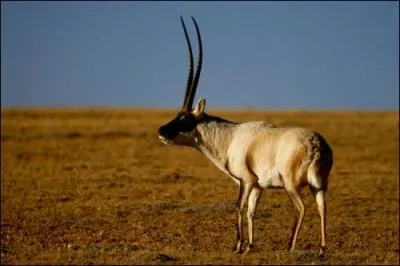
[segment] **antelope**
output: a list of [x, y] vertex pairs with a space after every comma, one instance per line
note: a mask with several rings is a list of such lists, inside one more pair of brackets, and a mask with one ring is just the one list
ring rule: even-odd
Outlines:
[[184, 21], [181, 15], [181, 21], [189, 53], [189, 71], [183, 105], [181, 109], [171, 121], [160, 127], [158, 132], [160, 141], [165, 144], [181, 145], [195, 148], [202, 153], [223, 172], [232, 178], [239, 187], [239, 193], [236, 205], [237, 219], [237, 243], [233, 248], [235, 253], [243, 253], [243, 219], [247, 202], [248, 243], [244, 251], [246, 253], [254, 247], [254, 226], [253, 219], [255, 215], [257, 205], [264, 189], [271, 188], [284, 188], [298, 213], [296, 217], [289, 244], [289, 251], [295, 250], [296, 242], [304, 217], [305, 208], [299, 193], [302, 188], [308, 186], [315, 199], [320, 217], [320, 228], [321, 242], [319, 254], [323, 255], [326, 247], [325, 230], [326, 205], [325, 200], [328, 184], [328, 177], [333, 164], [333, 156], [332, 151], [325, 139], [318, 133], [305, 128], [295, 127], [277, 127], [266, 121], [235, 122], [207, 114], [205, 111], [206, 99], [200, 98], [193, 110], [192, 106], [198, 84], [202, 66], [202, 41], [198, 25], [195, 19], [191, 17], [197, 32], [198, 46], [198, 57], [196, 71], [193, 77], [193, 59], [192, 48]]

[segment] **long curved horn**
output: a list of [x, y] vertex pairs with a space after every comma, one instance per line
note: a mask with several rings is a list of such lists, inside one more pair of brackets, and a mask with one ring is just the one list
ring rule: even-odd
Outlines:
[[181, 22], [184, 32], [187, 45], [189, 54], [189, 71], [188, 75], [186, 88], [183, 105], [183, 110], [185, 110], [189, 111], [191, 105], [188, 105], [188, 96], [189, 96], [193, 81], [193, 55], [190, 41], [188, 35], [186, 27], [182, 17], [181, 15]]
[[198, 25], [196, 21], [193, 16], [191, 17], [195, 25], [197, 34], [199, 52], [195, 76], [191, 85], [191, 90], [190, 88], [189, 94], [187, 98], [187, 108], [189, 109], [192, 107], [195, 95], [199, 80], [201, 71], [202, 69], [202, 59], [203, 55], [202, 50], [202, 41], [201, 36]]

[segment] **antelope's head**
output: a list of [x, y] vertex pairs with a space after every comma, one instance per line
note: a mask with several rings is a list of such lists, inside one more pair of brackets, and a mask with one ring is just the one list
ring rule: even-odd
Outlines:
[[193, 74], [193, 55], [191, 45], [183, 18], [181, 16], [181, 22], [185, 36], [189, 54], [189, 70], [185, 94], [182, 108], [178, 113], [174, 119], [159, 128], [159, 139], [165, 144], [190, 145], [193, 143], [193, 139], [196, 129], [197, 124], [199, 123], [204, 113], [205, 103], [205, 99], [200, 99], [193, 110], [192, 107], [196, 91], [200, 76], [202, 65], [202, 43], [199, 28], [195, 19], [191, 17], [196, 28], [198, 43], [199, 54], [195, 74]]

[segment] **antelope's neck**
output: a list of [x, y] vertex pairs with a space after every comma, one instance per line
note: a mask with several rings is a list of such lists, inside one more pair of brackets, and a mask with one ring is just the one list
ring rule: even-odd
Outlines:
[[195, 140], [196, 144], [196, 148], [198, 149], [206, 156], [219, 168], [226, 173], [225, 165], [226, 167], [227, 155], [229, 146], [233, 138], [233, 135], [237, 127], [237, 123], [225, 120], [215, 117], [207, 116], [207, 119], [197, 125], [197, 131], [198, 133]]

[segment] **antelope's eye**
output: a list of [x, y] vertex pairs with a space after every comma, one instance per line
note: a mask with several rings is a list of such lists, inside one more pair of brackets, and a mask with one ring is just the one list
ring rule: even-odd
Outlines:
[[194, 117], [189, 115], [181, 115], [183, 116], [179, 117], [180, 130], [182, 130], [184, 132], [191, 131], [196, 125], [196, 121]]
[[180, 119], [180, 122], [184, 123], [188, 123], [190, 120], [187, 116], [184, 116], [180, 117], [179, 121]]

